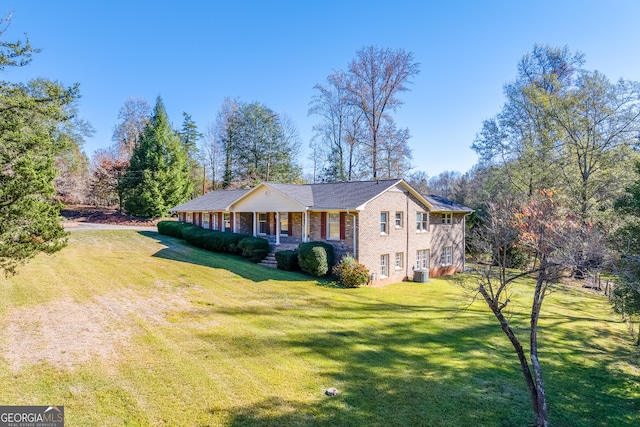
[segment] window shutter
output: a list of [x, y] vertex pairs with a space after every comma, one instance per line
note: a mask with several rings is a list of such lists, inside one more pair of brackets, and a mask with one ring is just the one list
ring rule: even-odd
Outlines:
[[321, 212], [321, 235], [321, 239], [326, 239], [326, 212]]
[[223, 214], [222, 212], [218, 212], [218, 230], [220, 231], [224, 231], [223, 228]]
[[214, 222], [213, 216], [214, 214], [212, 213], [207, 214], [209, 215], [209, 229], [213, 229], [213, 220]]
[[201, 228], [202, 224], [202, 212], [200, 212], [199, 215], [199, 222], [198, 224]]
[[291, 236], [293, 235], [292, 230], [293, 232], [293, 219], [292, 221], [293, 214], [294, 213], [290, 212], [288, 214], [288, 229], [287, 231], [289, 236]]
[[235, 229], [234, 212], [230, 212], [230, 230], [231, 232], [235, 232]]
[[345, 228], [346, 222], [346, 212], [340, 212], [340, 240], [344, 240], [346, 236], [346, 232]]

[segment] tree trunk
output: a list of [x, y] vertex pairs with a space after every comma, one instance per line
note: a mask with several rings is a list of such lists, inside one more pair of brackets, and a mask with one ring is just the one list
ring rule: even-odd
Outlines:
[[535, 379], [536, 400], [532, 402], [536, 416], [536, 423], [537, 427], [548, 427], [548, 421], [547, 407], [541, 368], [538, 357], [537, 332], [539, 317], [544, 296], [544, 284], [546, 276], [545, 269], [546, 260], [544, 256], [541, 259], [541, 269], [538, 276], [533, 300], [530, 320], [531, 324], [530, 333], [530, 358]]
[[486, 290], [483, 285], [480, 284], [479, 291], [491, 309], [498, 320], [502, 329], [512, 344], [517, 354], [525, 381], [530, 394], [532, 405], [537, 418], [538, 398], [538, 394], [536, 388], [536, 384], [532, 376], [524, 350], [517, 337], [510, 327], [507, 320], [501, 312], [497, 302], [493, 300]]

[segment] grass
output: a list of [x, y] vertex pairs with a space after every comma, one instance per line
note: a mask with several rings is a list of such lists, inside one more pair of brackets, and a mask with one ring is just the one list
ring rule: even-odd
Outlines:
[[[145, 426], [527, 426], [534, 420], [527, 394], [513, 351], [489, 312], [479, 300], [467, 308], [469, 300], [451, 280], [433, 279], [427, 284], [401, 283], [380, 288], [336, 289], [299, 274], [265, 269], [239, 258], [201, 251], [171, 237], [126, 231], [73, 232], [69, 246], [53, 257], [40, 256], [11, 279], [0, 279], [0, 330], [6, 331], [15, 314], [47, 309], [63, 299], [76, 307], [94, 307], [97, 301], [113, 301], [114, 323], [105, 330], [120, 329], [122, 341], [92, 344], [115, 349], [115, 358], [96, 355], [69, 367], [43, 360], [12, 366], [7, 334], [0, 334], [0, 405], [64, 405], [68, 426], [136, 425]], [[640, 424], [640, 372], [637, 353], [624, 323], [610, 310], [607, 301], [596, 295], [569, 290], [552, 294], [545, 303], [541, 325], [540, 353], [546, 382], [552, 426], [636, 426]], [[523, 285], [512, 299], [510, 316], [525, 342], [529, 285]], [[145, 312], [159, 310], [157, 301], [166, 301], [159, 319]], [[328, 398], [323, 391], [336, 386], [340, 395]], [[66, 338], [81, 343], [86, 337], [81, 333]], [[125, 309], [137, 301], [136, 312]]]

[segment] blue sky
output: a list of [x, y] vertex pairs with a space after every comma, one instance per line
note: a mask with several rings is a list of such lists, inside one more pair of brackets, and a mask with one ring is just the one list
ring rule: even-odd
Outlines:
[[[614, 81], [620, 78], [640, 80], [640, 32], [638, 28], [640, 2], [631, 0], [583, 1], [375, 1], [187, 1], [58, 1], [0, 0], [0, 13], [14, 12], [13, 22], [3, 39], [14, 40], [26, 32], [34, 46], [42, 49], [27, 68], [5, 70], [0, 78], [14, 81], [43, 76], [66, 84], [81, 83], [80, 115], [95, 127], [97, 133], [84, 145], [87, 155], [110, 144], [119, 109], [128, 97], [145, 97], [151, 105], [160, 94], [175, 127], [182, 125], [182, 111], [189, 112], [202, 132], [212, 122], [225, 97], [261, 102], [276, 111], [288, 114], [297, 126], [306, 150], [317, 118], [307, 114], [315, 83], [323, 83], [333, 69], [345, 69], [357, 50], [366, 45], [406, 49], [421, 65], [421, 72], [403, 98], [405, 103], [395, 115], [398, 126], [410, 128], [414, 168], [434, 176], [446, 170], [467, 171], [478, 161], [470, 147], [484, 120], [495, 115], [503, 103], [502, 86], [515, 77], [517, 61], [537, 43], [564, 46], [586, 53], [586, 69], [597, 69]], [[305, 150], [304, 163], [309, 164]]]

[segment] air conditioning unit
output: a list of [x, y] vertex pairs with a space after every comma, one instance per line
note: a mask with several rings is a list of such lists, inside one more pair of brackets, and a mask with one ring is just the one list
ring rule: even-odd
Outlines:
[[429, 270], [415, 270], [414, 273], [413, 281], [416, 282], [422, 283], [430, 281], [429, 280]]

